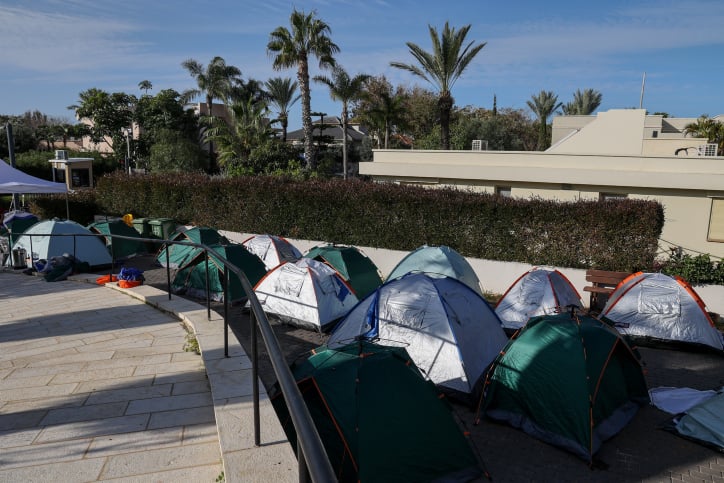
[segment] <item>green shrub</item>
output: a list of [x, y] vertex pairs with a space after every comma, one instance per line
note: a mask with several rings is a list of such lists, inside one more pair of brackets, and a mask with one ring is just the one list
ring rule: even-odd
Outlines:
[[192, 174], [133, 176], [114, 174], [100, 180], [95, 195], [100, 212], [119, 215], [131, 212], [136, 217], [170, 217], [181, 223], [210, 226], [235, 232], [268, 233], [289, 237], [410, 251], [423, 244], [450, 246], [466, 256], [487, 259], [576, 268], [597, 268], [609, 270], [633, 271], [652, 268], [664, 219], [662, 206], [657, 202], [637, 200], [559, 202], [539, 199], [516, 199], [452, 189], [434, 189], [367, 182], [359, 180], [319, 179], [299, 180], [286, 176], [242, 176], [226, 178]]
[[715, 284], [724, 285], [724, 262], [711, 260], [710, 256], [706, 254], [701, 254], [694, 256], [685, 253], [680, 249], [673, 249], [669, 259], [661, 262], [655, 268], [668, 275], [678, 275], [687, 281], [692, 284]]

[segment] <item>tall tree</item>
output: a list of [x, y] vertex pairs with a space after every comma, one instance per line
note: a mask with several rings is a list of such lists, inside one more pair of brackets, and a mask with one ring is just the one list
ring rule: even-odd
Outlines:
[[138, 85], [139, 89], [144, 91], [144, 95], [148, 95], [148, 91], [152, 89], [152, 83], [148, 80], [144, 80], [138, 83]]
[[530, 100], [526, 101], [528, 106], [538, 118], [539, 124], [538, 150], [543, 151], [550, 145], [550, 141], [548, 133], [548, 119], [557, 109], [561, 107], [562, 103], [558, 101], [558, 96], [551, 91], [547, 91], [541, 90], [539, 94], [532, 96]]
[[209, 124], [209, 129], [203, 134], [206, 140], [217, 143], [219, 152], [219, 163], [226, 169], [242, 164], [247, 161], [250, 154], [253, 149], [265, 143], [271, 137], [271, 129], [266, 118], [268, 111], [264, 103], [254, 101], [252, 97], [245, 101], [235, 100], [228, 103], [227, 107], [232, 119], [228, 125], [223, 119], [211, 117], [206, 119]]
[[376, 137], [378, 148], [383, 147], [387, 150], [393, 131], [401, 131], [406, 125], [407, 95], [403, 88], [394, 89], [391, 83], [383, 76], [369, 78], [365, 85], [363, 95], [358, 101], [354, 103], [353, 116], [358, 118]]
[[564, 115], [590, 115], [599, 107], [602, 101], [602, 94], [594, 89], [586, 89], [582, 92], [579, 88], [573, 95], [573, 100], [561, 106], [561, 109]]
[[282, 142], [286, 142], [288, 125], [288, 110], [300, 99], [301, 95], [296, 93], [298, 87], [298, 83], [290, 78], [275, 77], [270, 79], [265, 83], [267, 94], [269, 104], [277, 110], [278, 115], [276, 120], [281, 124], [282, 132]]
[[314, 80], [325, 85], [329, 88], [331, 98], [342, 103], [341, 121], [342, 125], [342, 133], [343, 175], [343, 179], [347, 180], [347, 135], [349, 116], [349, 103], [360, 98], [363, 92], [365, 83], [371, 76], [364, 74], [358, 74], [352, 77], [340, 66], [338, 65], [333, 68], [332, 77], [322, 76], [315, 76]]
[[69, 109], [74, 110], [77, 118], [91, 121], [89, 136], [94, 143], [107, 142], [117, 156], [122, 157], [125, 153], [123, 147], [126, 142], [127, 130], [132, 126], [137, 97], [120, 92], [116, 93], [108, 93], [95, 87], [79, 93], [79, 100], [77, 104], [69, 106]]
[[304, 135], [304, 152], [307, 170], [315, 168], [313, 137], [313, 129], [311, 115], [311, 95], [309, 79], [309, 56], [316, 57], [319, 62], [320, 70], [335, 66], [334, 54], [338, 53], [340, 49], [330, 38], [331, 30], [328, 24], [316, 17], [315, 10], [308, 14], [294, 9], [290, 17], [290, 28], [278, 27], [270, 33], [270, 39], [267, 45], [267, 53], [273, 56], [273, 69], [278, 70], [297, 66], [297, 79], [301, 93], [302, 105], [302, 120]]
[[474, 40], [465, 45], [465, 40], [471, 26], [467, 25], [457, 30], [446, 22], [439, 38], [437, 29], [428, 24], [432, 45], [432, 52], [428, 52], [412, 42], [406, 42], [408, 49], [419, 65], [415, 65], [392, 61], [391, 66], [408, 71], [426, 80], [436, 87], [439, 93], [438, 102], [440, 113], [441, 137], [441, 149], [450, 149], [450, 137], [449, 132], [450, 116], [454, 102], [451, 92], [452, 87], [481, 49], [485, 46], [486, 42], [475, 45]]
[[[207, 116], [213, 116], [213, 103], [214, 99], [225, 99], [232, 91], [234, 86], [241, 82], [241, 70], [234, 66], [227, 65], [225, 60], [221, 56], [216, 56], [211, 60], [209, 64], [205, 67], [197, 61], [193, 59], [188, 59], [181, 64], [197, 82], [197, 88], [188, 90], [183, 93], [183, 99], [190, 100], [201, 95], [206, 95]], [[213, 143], [209, 143], [209, 151], [210, 171], [214, 173], [217, 169], [215, 159]]]

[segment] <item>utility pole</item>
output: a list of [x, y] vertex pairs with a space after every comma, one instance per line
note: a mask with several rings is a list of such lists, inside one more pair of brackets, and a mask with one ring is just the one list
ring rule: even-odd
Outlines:
[[126, 165], [126, 169], [128, 174], [131, 174], [132, 170], [131, 165], [131, 157], [130, 142], [130, 138], [132, 134], [132, 128], [131, 130], [130, 128], [126, 130], [127, 150]]

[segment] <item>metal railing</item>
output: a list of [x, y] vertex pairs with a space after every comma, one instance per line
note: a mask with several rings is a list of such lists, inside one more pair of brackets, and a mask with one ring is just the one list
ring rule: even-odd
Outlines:
[[[319, 483], [336, 482], [337, 480], [318, 432], [281, 349], [277, 338], [245, 273], [209, 246], [192, 242], [109, 234], [50, 234], [8, 233], [8, 237], [28, 236], [30, 240], [30, 260], [33, 265], [33, 237], [73, 236], [73, 257], [77, 259], [76, 252], [77, 248], [76, 237], [88, 237], [120, 239], [170, 246], [175, 244], [189, 246], [203, 250], [205, 254], [207, 317], [211, 318], [211, 303], [208, 265], [210, 254], [224, 265], [224, 343], [225, 357], [228, 357], [228, 332], [229, 328], [228, 311], [228, 288], [232, 274], [238, 278], [248, 299], [250, 311], [253, 392], [254, 440], [256, 446], [261, 446], [261, 430], [260, 426], [258, 357], [256, 327], [260, 331], [279, 385], [291, 417], [297, 436], [297, 457], [299, 465], [299, 480]], [[169, 250], [165, 250], [168, 300], [172, 299]], [[111, 258], [110, 275], [114, 270], [116, 260], [111, 247]]]

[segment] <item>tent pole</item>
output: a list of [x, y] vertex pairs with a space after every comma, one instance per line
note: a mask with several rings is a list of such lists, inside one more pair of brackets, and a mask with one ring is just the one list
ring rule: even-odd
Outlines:
[[[10, 165], [12, 168], [16, 168], [16, 164], [14, 148], [14, 140], [12, 126], [12, 122], [7, 122], [6, 127], [7, 136], [8, 144], [8, 156], [10, 161]], [[19, 193], [12, 193], [12, 206], [14, 206], [15, 210], [18, 210], [19, 204]]]
[[205, 253], [205, 274], [206, 286], [207, 316], [207, 320], [211, 320], [211, 309], [209, 277], [209, 254], [207, 249], [204, 249]]

